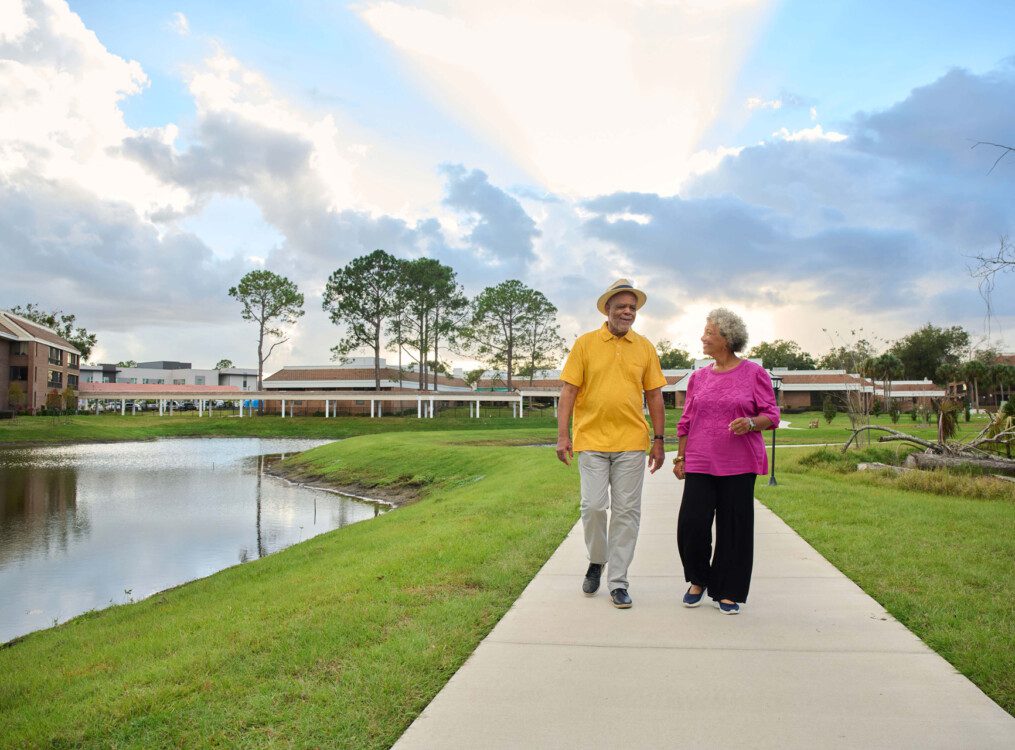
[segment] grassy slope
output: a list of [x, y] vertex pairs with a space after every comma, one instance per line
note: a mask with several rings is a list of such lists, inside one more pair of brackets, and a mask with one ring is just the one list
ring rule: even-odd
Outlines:
[[1015, 713], [1015, 576], [1011, 575], [1015, 551], [1015, 503], [1011, 498], [986, 500], [905, 490], [886, 476], [849, 474], [802, 465], [803, 449], [781, 453], [777, 488], [758, 481], [757, 496], [805, 538], [815, 548], [1010, 713]]
[[471, 445], [510, 436], [511, 432], [375, 435], [326, 446], [298, 457], [340, 480], [370, 484], [415, 481], [430, 484], [424, 500], [389, 514], [318, 537], [261, 560], [238, 566], [137, 603], [84, 615], [57, 628], [33, 634], [0, 652], [0, 746], [179, 747], [183, 746], [388, 747], [448, 679], [510, 605], [577, 519], [577, 474], [558, 465], [552, 451]]

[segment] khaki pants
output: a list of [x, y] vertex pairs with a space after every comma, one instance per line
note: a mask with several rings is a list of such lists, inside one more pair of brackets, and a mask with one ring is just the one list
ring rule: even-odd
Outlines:
[[581, 515], [589, 560], [594, 563], [608, 564], [608, 590], [629, 588], [627, 574], [634, 555], [640, 521], [641, 496], [647, 457], [644, 451], [605, 452], [583, 451], [579, 455], [581, 487]]

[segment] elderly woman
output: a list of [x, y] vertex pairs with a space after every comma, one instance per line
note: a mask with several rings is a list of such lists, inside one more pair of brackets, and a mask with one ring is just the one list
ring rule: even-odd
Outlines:
[[[761, 366], [737, 356], [747, 344], [747, 329], [741, 317], [722, 307], [709, 312], [701, 341], [705, 355], [715, 360], [713, 364], [693, 372], [688, 383], [685, 406], [677, 427], [679, 442], [678, 454], [674, 459], [674, 474], [685, 483], [678, 519], [678, 548], [689, 588], [682, 599], [686, 607], [697, 607], [706, 592], [724, 614], [737, 614], [747, 598], [753, 563], [753, 492], [756, 475], [767, 473], [768, 467], [762, 431], [778, 425], [780, 417], [769, 375]], [[714, 555], [711, 528], [714, 520], [716, 529]]]

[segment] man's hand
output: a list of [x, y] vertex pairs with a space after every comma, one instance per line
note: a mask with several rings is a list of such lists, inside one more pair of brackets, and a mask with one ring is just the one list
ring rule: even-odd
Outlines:
[[654, 474], [663, 464], [665, 460], [665, 450], [662, 440], [654, 440], [649, 454], [648, 463], [650, 474]]
[[556, 454], [559, 460], [566, 465], [570, 466], [574, 454], [572, 442], [569, 436], [562, 436], [557, 439]]

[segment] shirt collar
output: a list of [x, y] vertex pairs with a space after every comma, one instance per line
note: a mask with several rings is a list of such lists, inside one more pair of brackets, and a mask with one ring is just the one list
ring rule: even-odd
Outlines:
[[632, 343], [635, 343], [634, 333], [633, 328], [628, 330], [622, 337], [616, 337], [609, 331], [608, 324], [604, 322], [600, 331], [600, 336], [603, 341], [608, 341], [614, 338], [622, 338]]

